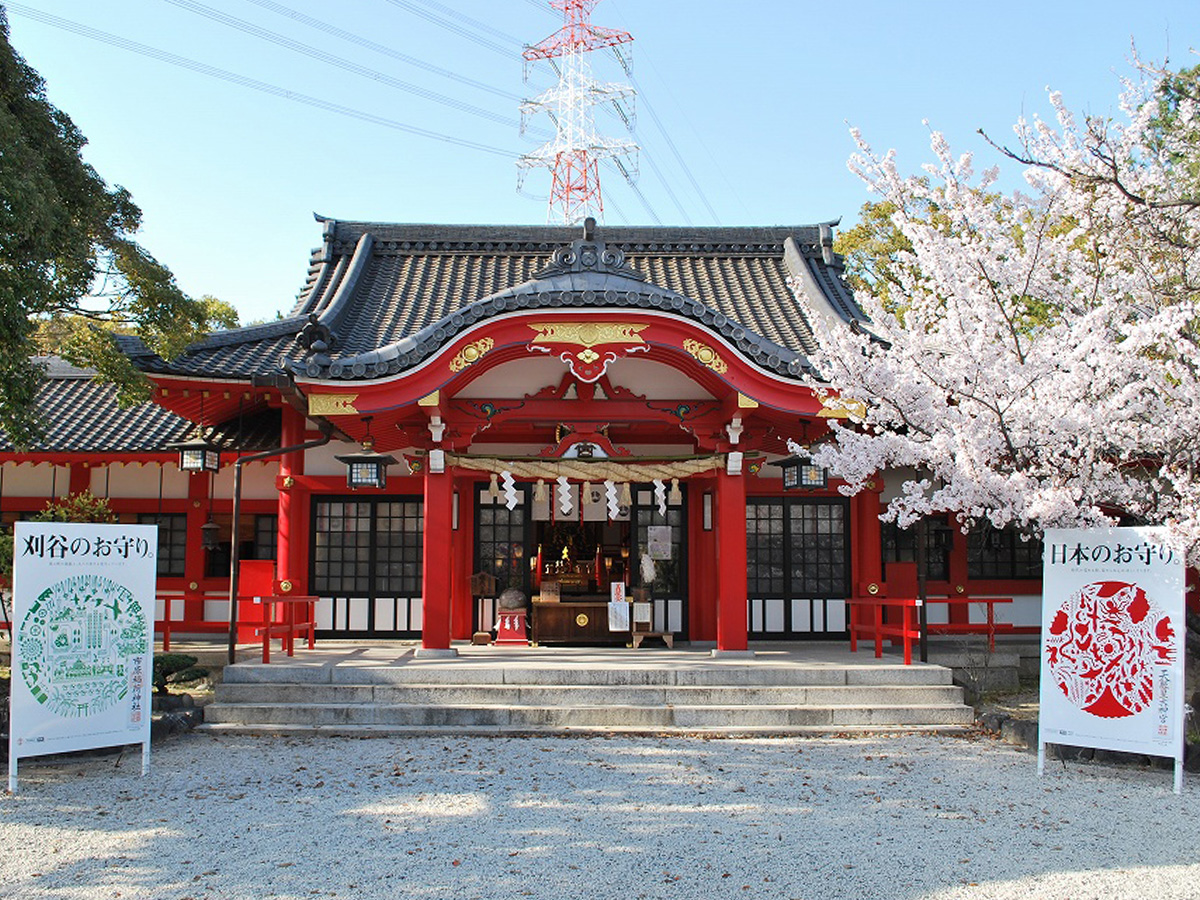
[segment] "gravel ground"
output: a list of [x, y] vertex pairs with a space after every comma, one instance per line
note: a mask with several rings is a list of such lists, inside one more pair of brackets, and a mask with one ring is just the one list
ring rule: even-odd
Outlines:
[[595, 738], [282, 738], [189, 734], [154, 747], [151, 776], [140, 778], [140, 753], [22, 761], [20, 794], [0, 799], [0, 892], [7, 898], [155, 898], [482, 898], [773, 898], [900, 898], [1195, 898], [1200, 896], [1200, 826], [1194, 785], [1175, 796], [1170, 772], [1051, 762], [1039, 782], [1034, 757], [989, 738], [912, 735], [809, 739]]

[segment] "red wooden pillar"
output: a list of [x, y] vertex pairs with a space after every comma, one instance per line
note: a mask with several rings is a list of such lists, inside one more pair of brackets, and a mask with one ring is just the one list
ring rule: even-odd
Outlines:
[[740, 471], [732, 476], [724, 470], [718, 474], [716, 495], [717, 515], [718, 590], [717, 603], [717, 652], [745, 652], [748, 648], [746, 492], [745, 478]]
[[715, 495], [715, 480], [711, 478], [691, 478], [688, 483], [689, 518], [688, 522], [689, 544], [688, 556], [689, 566], [689, 635], [693, 641], [712, 641], [716, 639], [717, 615], [717, 583], [718, 573]]
[[[278, 531], [276, 561], [276, 576], [282, 593], [306, 593], [304, 558], [303, 500], [297, 479], [304, 474], [304, 453], [289, 453], [280, 457], [278, 477], [276, 484], [278, 499]], [[281, 446], [293, 446], [304, 442], [306, 418], [286, 404], [282, 409]]]
[[853, 532], [855, 539], [851, 544], [852, 564], [852, 590], [857, 594], [866, 594], [870, 584], [880, 585], [883, 580], [882, 564], [881, 523], [879, 517], [881, 512], [880, 489], [868, 488], [854, 496], [851, 502], [851, 514], [854, 520]]
[[468, 478], [455, 478], [455, 485], [458, 527], [452, 532], [453, 550], [452, 577], [453, 639], [469, 640], [474, 630], [475, 601], [471, 593], [470, 577], [472, 561], [474, 524], [473, 481]]
[[68, 495], [80, 494], [86, 490], [90, 490], [91, 484], [91, 470], [87, 463], [75, 463], [68, 466], [69, 474], [69, 480]]
[[[189, 621], [204, 621], [204, 599], [199, 589], [206, 572], [207, 552], [203, 548], [203, 535], [201, 528], [207, 522], [214, 476], [206, 472], [195, 472], [187, 475], [186, 537], [185, 542], [183, 619]], [[166, 611], [166, 617], [171, 618], [170, 611]]]
[[451, 629], [451, 589], [453, 476], [448, 472], [434, 474], [426, 471], [424, 486], [423, 593], [422, 650], [433, 655], [454, 652], [450, 650]]

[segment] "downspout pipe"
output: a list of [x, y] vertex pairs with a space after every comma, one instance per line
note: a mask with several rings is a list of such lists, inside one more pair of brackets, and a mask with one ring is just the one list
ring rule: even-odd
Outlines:
[[230, 562], [228, 662], [231, 666], [236, 660], [237, 626], [237, 603], [239, 580], [240, 552], [240, 543], [238, 539], [242, 480], [242, 466], [246, 463], [268, 459], [294, 452], [300, 452], [326, 445], [331, 441], [332, 429], [328, 423], [322, 423], [320, 438], [296, 445], [277, 448], [237, 458], [234, 463], [232, 522], [232, 534]]

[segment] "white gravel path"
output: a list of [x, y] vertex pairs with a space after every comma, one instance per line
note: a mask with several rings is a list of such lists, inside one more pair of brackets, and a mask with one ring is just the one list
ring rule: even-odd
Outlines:
[[910, 735], [837, 739], [708, 740], [697, 738], [274, 738], [191, 734], [154, 746], [152, 775], [139, 778], [140, 754], [21, 763], [21, 793], [0, 799], [0, 896], [7, 898], [194, 900], [245, 898], [575, 898], [800, 898], [804, 900], [952, 898], [1200, 898], [1200, 786], [1175, 796], [1171, 773], [1052, 762], [1039, 782], [1034, 757], [991, 739]]

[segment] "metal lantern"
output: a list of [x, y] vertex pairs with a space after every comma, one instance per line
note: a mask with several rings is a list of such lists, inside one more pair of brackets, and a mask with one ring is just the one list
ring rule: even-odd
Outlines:
[[782, 469], [783, 486], [784, 490], [808, 489], [807, 490], [826, 488], [828, 483], [828, 472], [825, 468], [815, 465], [808, 456], [791, 456], [774, 464]]
[[191, 473], [202, 472], [217, 473], [220, 465], [220, 448], [203, 438], [199, 433], [190, 440], [169, 445], [170, 449], [178, 450], [179, 456], [178, 465], [181, 470]]
[[394, 457], [375, 453], [373, 439], [370, 434], [372, 416], [362, 418], [367, 430], [362, 440], [360, 452], [334, 457], [347, 466], [347, 484], [350, 489], [369, 488], [383, 489], [386, 485], [387, 475], [387, 466], [399, 463]]
[[387, 479], [387, 467], [398, 462], [395, 458], [389, 455], [374, 453], [370, 444], [364, 443], [361, 452], [334, 457], [347, 466], [347, 486], [353, 490], [361, 488], [385, 488]]
[[212, 551], [218, 549], [219, 545], [219, 526], [215, 523], [210, 515], [206, 523], [200, 527], [201, 537], [201, 543], [204, 550]]

